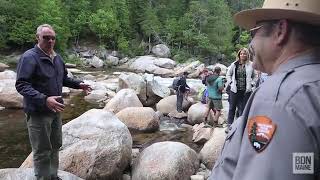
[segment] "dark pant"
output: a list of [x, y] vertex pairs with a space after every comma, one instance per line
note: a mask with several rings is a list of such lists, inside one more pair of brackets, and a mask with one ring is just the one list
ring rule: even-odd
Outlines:
[[49, 180], [52, 178], [57, 177], [57, 174], [59, 162], [59, 149], [62, 145], [62, 124], [61, 117], [60, 113], [51, 113], [43, 114], [34, 113], [30, 114], [27, 114], [27, 124], [31, 146], [32, 147], [34, 168], [34, 173], [38, 180]]
[[238, 115], [241, 116], [247, 102], [251, 94], [251, 92], [247, 92], [247, 93], [244, 91], [237, 91], [237, 93], [230, 91], [229, 98], [229, 107], [228, 120], [228, 124], [232, 124], [233, 123], [236, 110], [237, 107], [238, 111]]
[[178, 90], [176, 97], [177, 95], [177, 101], [176, 105], [177, 109], [178, 112], [182, 112], [182, 105], [184, 97], [184, 93], [183, 93], [179, 91]]

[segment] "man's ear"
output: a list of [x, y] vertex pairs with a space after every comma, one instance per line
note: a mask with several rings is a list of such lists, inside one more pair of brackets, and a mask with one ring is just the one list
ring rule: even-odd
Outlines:
[[276, 25], [274, 32], [275, 31], [274, 35], [275, 37], [275, 42], [278, 46], [282, 46], [282, 45], [286, 44], [287, 40], [288, 42], [290, 32], [289, 27], [289, 25], [288, 20], [280, 20]]

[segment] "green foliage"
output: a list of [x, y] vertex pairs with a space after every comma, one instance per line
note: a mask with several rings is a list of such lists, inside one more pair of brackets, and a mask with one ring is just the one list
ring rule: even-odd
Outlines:
[[263, 1], [265, 0], [226, 0], [227, 4], [228, 4], [232, 11], [232, 13], [235, 13], [242, 10], [249, 9], [253, 8], [262, 7]]
[[83, 59], [82, 61], [79, 57], [73, 56], [67, 56], [63, 58], [65, 63], [69, 63], [79, 65], [83, 65]]
[[100, 42], [107, 42], [108, 39], [112, 39], [116, 34], [117, 30], [119, 29], [119, 25], [115, 15], [113, 11], [110, 9], [108, 10], [100, 9], [95, 13], [94, 13], [90, 16], [89, 25], [90, 29], [95, 33], [96, 33], [100, 40]]
[[146, 36], [150, 36], [154, 34], [158, 34], [160, 30], [160, 20], [159, 22], [158, 18], [155, 13], [151, 7], [148, 7], [145, 12], [145, 14], [144, 18], [140, 24], [141, 24], [141, 28], [144, 33]]
[[2, 15], [0, 15], [0, 32], [3, 32], [1, 33], [0, 34], [0, 49], [5, 48], [6, 46], [6, 39], [8, 35], [7, 34], [7, 27], [5, 21], [6, 23], [6, 17]]
[[128, 39], [127, 41], [124, 37], [120, 37], [117, 42], [118, 46], [118, 49], [122, 52], [126, 54], [130, 54], [129, 44]]
[[35, 32], [33, 22], [30, 20], [26, 20], [22, 21], [16, 21], [9, 34], [9, 40], [12, 41], [13, 41], [19, 45], [22, 45], [26, 43], [31, 43], [35, 41]]
[[143, 55], [149, 52], [152, 46], [161, 43], [166, 44], [172, 51], [173, 57], [177, 57], [178, 62], [182, 62], [191, 57], [199, 57], [200, 59], [206, 57], [216, 57], [222, 54], [226, 54], [229, 58], [237, 48], [244, 46], [249, 42], [247, 34], [234, 26], [232, 21], [231, 14], [242, 9], [261, 6], [263, 0], [163, 0], [159, 1], [149, 0], [76, 0], [0, 0], [0, 51], [6, 48], [22, 48], [31, 47], [36, 43], [35, 32], [37, 27], [41, 24], [47, 23], [53, 26], [57, 34], [57, 39], [56, 46], [62, 55], [70, 45], [75, 45], [88, 39], [98, 39], [97, 45], [102, 46], [107, 49], [118, 50], [127, 55], [133, 56], [138, 55]]
[[70, 32], [75, 44], [78, 44], [80, 34], [86, 27], [88, 23], [88, 19], [90, 12], [90, 8], [89, 10], [90, 4], [91, 3], [87, 0], [77, 0], [77, 4], [76, 2], [75, 4], [73, 0], [65, 0], [64, 4], [65, 4], [67, 15], [68, 16], [71, 23], [70, 24]]
[[239, 41], [235, 46], [236, 50], [238, 50], [244, 47], [247, 47], [250, 42], [251, 38], [249, 33], [247, 32], [249, 31], [242, 31], [240, 35]]
[[67, 13], [65, 9], [63, 7], [63, 3], [62, 5], [61, 0], [53, 0], [55, 1], [49, 0], [42, 0], [42, 2], [40, 5], [39, 9], [39, 13], [35, 21], [40, 25], [40, 24], [44, 24], [46, 23], [52, 25], [56, 33], [57, 39], [56, 43], [57, 47], [60, 51], [65, 51], [67, 47], [67, 42], [71, 35], [70, 30], [68, 25], [69, 21], [67, 17]]
[[191, 58], [191, 54], [190, 54], [187, 52], [183, 50], [179, 50], [175, 52], [175, 50], [173, 50], [173, 52], [175, 55], [173, 57], [174, 60], [180, 63], [184, 63], [185, 62], [190, 58]]

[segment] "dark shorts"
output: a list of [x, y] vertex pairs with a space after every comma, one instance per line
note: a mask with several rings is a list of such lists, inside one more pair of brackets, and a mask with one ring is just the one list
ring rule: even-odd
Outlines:
[[220, 98], [219, 100], [208, 98], [208, 108], [211, 109], [215, 110], [219, 110], [223, 109], [222, 102], [222, 101]]

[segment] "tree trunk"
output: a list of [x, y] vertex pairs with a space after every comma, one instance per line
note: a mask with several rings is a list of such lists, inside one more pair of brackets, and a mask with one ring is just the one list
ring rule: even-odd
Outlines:
[[149, 46], [148, 50], [148, 54], [150, 54], [151, 50], [151, 34], [148, 39], [149, 39], [148, 46]]

